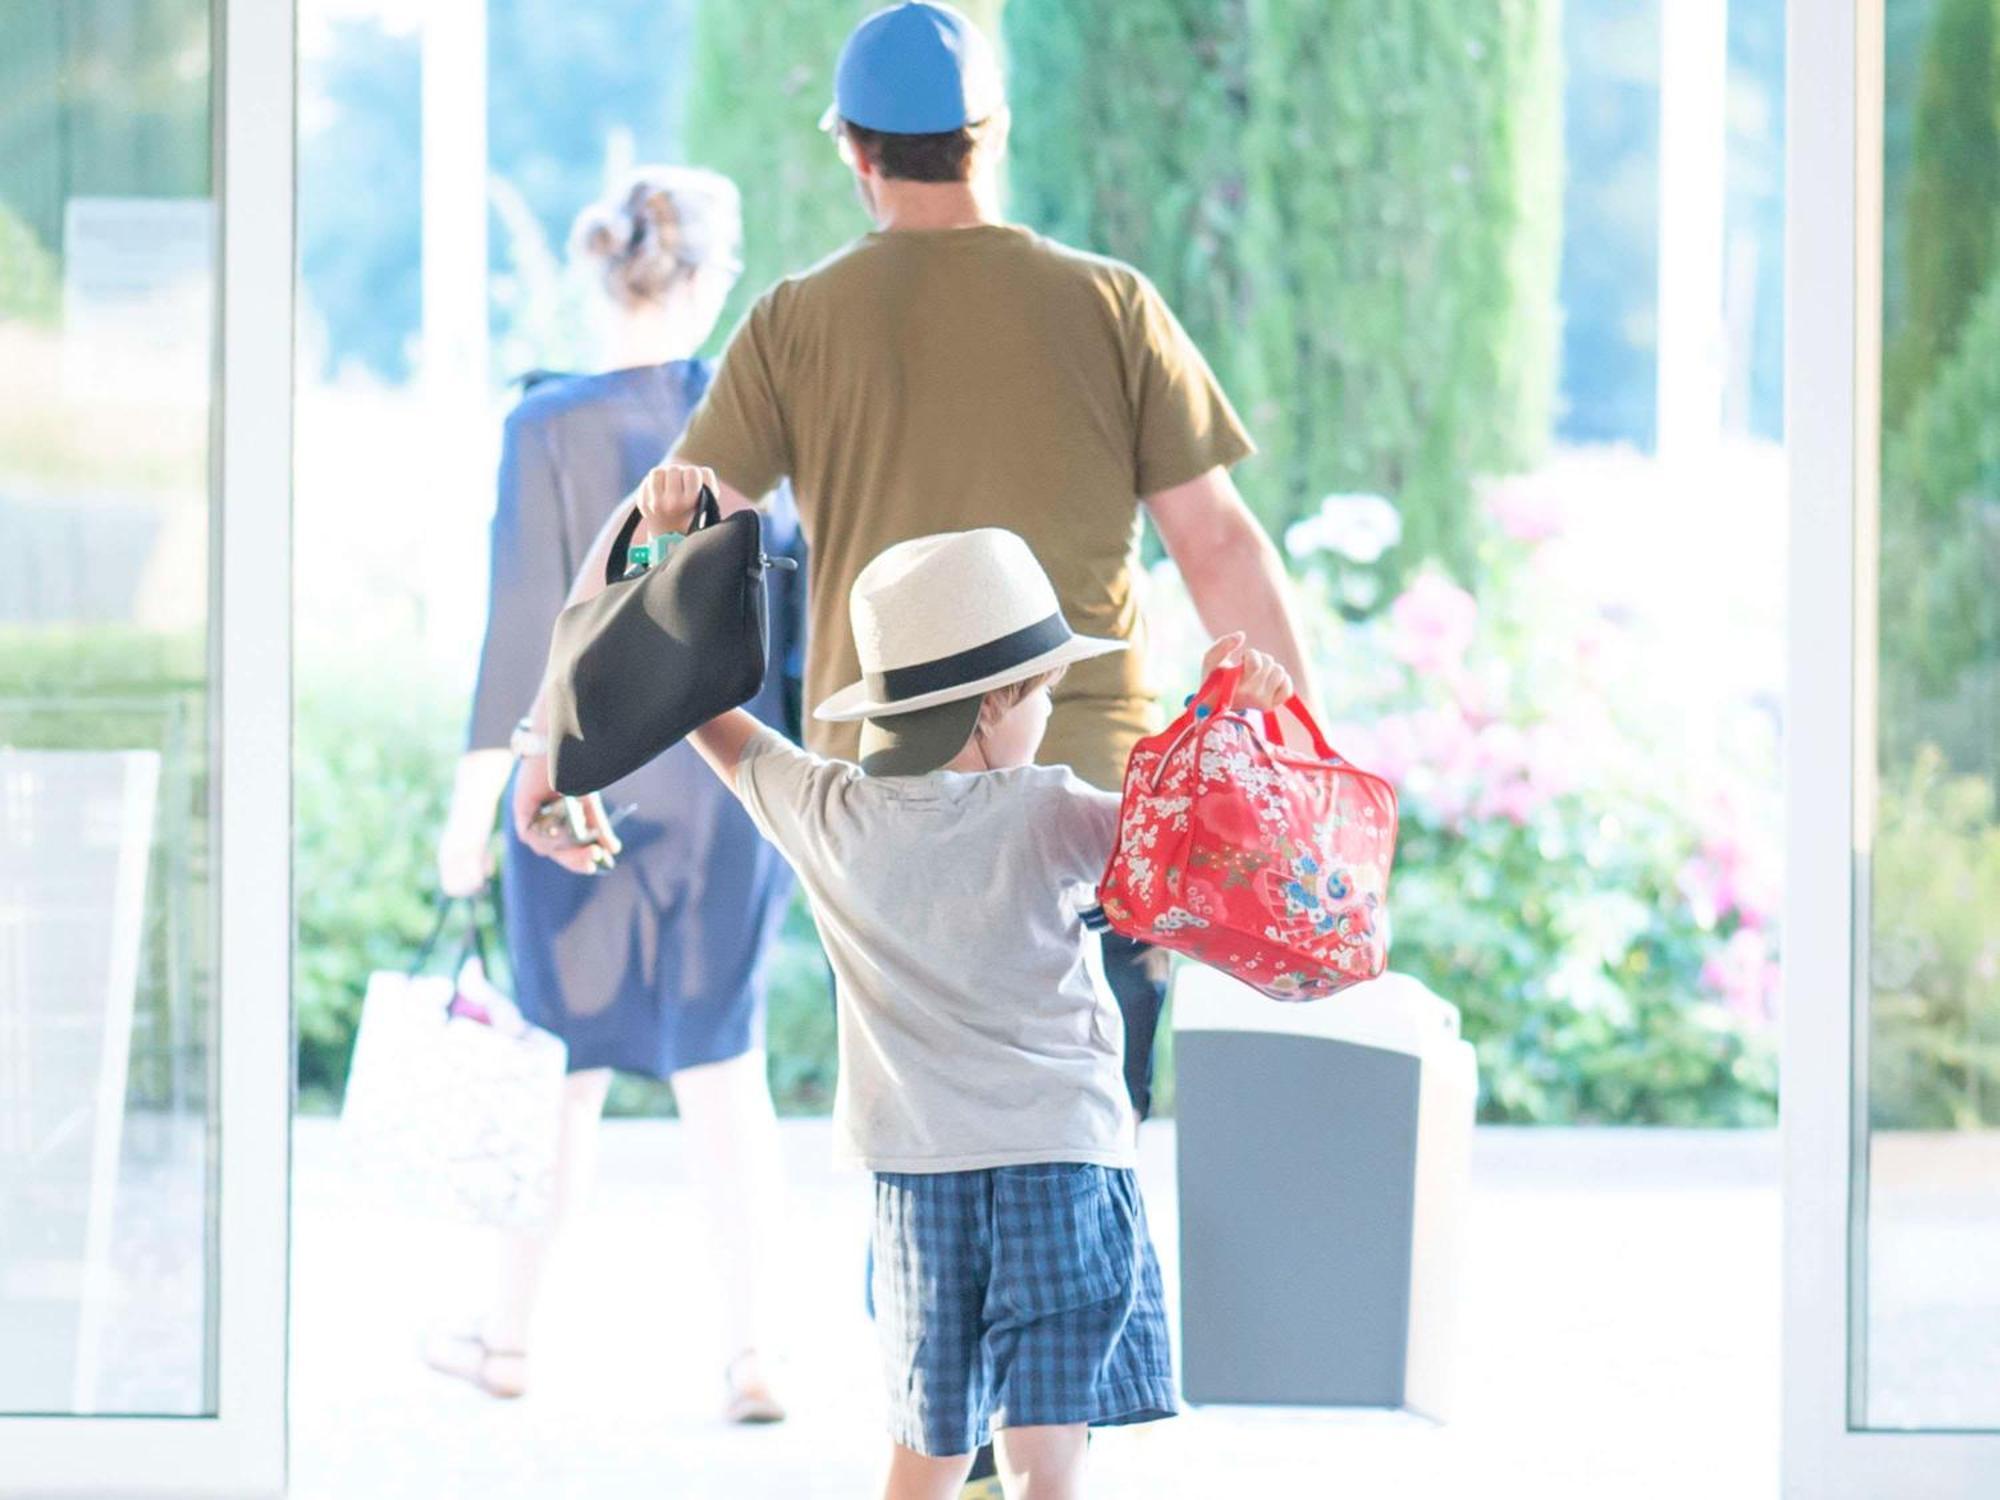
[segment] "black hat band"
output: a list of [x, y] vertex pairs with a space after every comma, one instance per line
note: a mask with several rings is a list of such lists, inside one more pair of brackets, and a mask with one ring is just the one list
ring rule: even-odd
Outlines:
[[1060, 611], [1039, 621], [985, 643], [931, 661], [865, 674], [864, 681], [875, 702], [898, 702], [979, 681], [1034, 659], [1067, 643], [1073, 637]]

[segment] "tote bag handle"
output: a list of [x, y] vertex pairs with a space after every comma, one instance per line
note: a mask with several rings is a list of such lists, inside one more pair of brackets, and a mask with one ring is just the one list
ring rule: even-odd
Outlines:
[[422, 973], [431, 961], [454, 913], [463, 907], [467, 919], [466, 930], [453, 958], [450, 971], [454, 981], [467, 960], [476, 956], [484, 969], [489, 967], [485, 924], [479, 911], [478, 897], [448, 897], [439, 901], [437, 915], [429, 933], [406, 972], [407, 977], [413, 978]]
[[[608, 586], [623, 580], [628, 566], [631, 545], [643, 518], [639, 508], [635, 503], [615, 538], [606, 561], [605, 582]], [[718, 500], [709, 486], [703, 484], [696, 502], [695, 515], [689, 534], [718, 523], [721, 519]]]
[[[1282, 705], [1282, 711], [1287, 712], [1306, 730], [1312, 747], [1321, 760], [1336, 764], [1346, 764], [1345, 760], [1333, 749], [1302, 699], [1295, 694]], [[1262, 716], [1266, 737], [1274, 743], [1283, 744], [1282, 728], [1276, 711], [1265, 711]]]

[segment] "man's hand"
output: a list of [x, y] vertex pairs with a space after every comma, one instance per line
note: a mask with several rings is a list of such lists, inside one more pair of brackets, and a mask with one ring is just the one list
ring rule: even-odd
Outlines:
[[622, 847], [604, 814], [602, 800], [595, 797], [585, 800], [586, 815], [597, 842], [578, 845], [548, 833], [535, 822], [540, 808], [558, 796], [549, 777], [549, 763], [546, 754], [522, 758], [515, 778], [512, 809], [515, 832], [531, 851], [551, 859], [572, 872], [583, 875], [595, 874], [600, 860], [594, 850], [601, 848], [614, 856]]
[[637, 503], [642, 516], [640, 540], [649, 540], [667, 533], [684, 533], [692, 526], [701, 489], [705, 486], [719, 497], [722, 491], [714, 471], [705, 467], [669, 461], [657, 466], [648, 473], [637, 491]]
[[1246, 649], [1246, 635], [1238, 630], [1218, 638], [1205, 654], [1202, 670], [1204, 680], [1215, 670], [1242, 660], [1243, 672], [1234, 695], [1234, 706], [1249, 710], [1274, 710], [1288, 702], [1295, 694], [1294, 682], [1288, 670], [1268, 653]]

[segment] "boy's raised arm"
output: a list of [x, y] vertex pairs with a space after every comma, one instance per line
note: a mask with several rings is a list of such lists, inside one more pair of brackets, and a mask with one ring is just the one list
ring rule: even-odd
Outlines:
[[736, 775], [744, 748], [765, 726], [744, 709], [732, 709], [703, 725], [690, 733], [689, 740], [701, 756], [732, 791], [736, 789]]

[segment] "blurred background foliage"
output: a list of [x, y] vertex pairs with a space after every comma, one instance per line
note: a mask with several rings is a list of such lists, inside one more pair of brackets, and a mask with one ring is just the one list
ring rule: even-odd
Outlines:
[[[1521, 665], [1567, 652], [1578, 620], [1548, 613], [1547, 538], [1496, 524], [1482, 478], [1547, 462], [1581, 442], [1629, 452], [1586, 505], [1643, 485], [1653, 435], [1659, 0], [1277, 4], [1270, 0], [1133, 0], [1113, 6], [989, 0], [971, 7], [1007, 48], [1017, 116], [1008, 185], [1013, 216], [1074, 243], [1127, 257], [1167, 290], [1265, 446], [1242, 480], [1273, 533], [1325, 518], [1323, 496], [1365, 489], [1394, 502], [1403, 539], [1362, 569], [1366, 590], [1318, 542], [1293, 549], [1317, 653], [1356, 732], [1427, 736], [1411, 765], [1400, 959], [1461, 1005], [1485, 1063], [1488, 1119], [1742, 1123], [1770, 1118], [1769, 913], [1719, 900], [1745, 855], [1661, 771], [1614, 785], [1549, 781], [1547, 683]], [[587, 357], [559, 254], [571, 218], [625, 163], [684, 159], [731, 171], [745, 192], [749, 265], [729, 316], [776, 276], [807, 266], [867, 227], [848, 178], [817, 128], [839, 40], [869, 0], [489, 0], [488, 32], [493, 382]], [[310, 1104], [335, 1098], [366, 973], [403, 962], [427, 926], [430, 854], [462, 719], [462, 678], [405, 652], [300, 657], [297, 809], [301, 1081]], [[304, 386], [392, 405], [410, 388], [420, 307], [420, 73], [416, 7], [346, 2], [315, 17], [300, 106]], [[143, 100], [96, 100], [84, 69], [62, 116], [103, 169], [84, 190], [117, 193], [121, 159], [192, 194], [206, 190], [207, 154], [159, 162], [206, 107], [173, 60], [205, 37], [200, 0], [83, 0], [55, 7], [0, 0], [11, 49], [0, 57], [0, 314], [23, 326], [57, 316], [62, 223], [50, 152], [9, 78], [35, 78], [34, 48], [140, 49], [150, 60]], [[1990, 305], [1990, 236], [1948, 256], [1906, 253], [1901, 227], [1886, 246], [1899, 425], [1889, 438], [1884, 514], [1904, 506], [1933, 556], [1991, 497], [1993, 316], [1949, 313]], [[1779, 0], [1729, 6], [1729, 264], [1759, 292], [1745, 338], [1741, 431], [1770, 439], [1779, 429], [1783, 29]], [[1896, 9], [1890, 64], [1944, 102], [1890, 116], [1890, 202], [1955, 213], [1941, 151], [1980, 160], [1978, 58], [1951, 54], [1926, 13], [1951, 11], [1959, 38], [1990, 24], [1992, 0], [1932, 0]], [[1990, 660], [1976, 564], [1899, 623], [1929, 704], [1971, 703], [1911, 805], [1956, 786], [1949, 824], [1978, 846], [1981, 723], [1967, 687]], [[823, 1111], [832, 1096], [832, 1014], [810, 920], [795, 909], [774, 959], [770, 1029], [774, 1080], [787, 1110]], [[106, 633], [91, 663], [52, 643], [58, 677], [172, 698], [188, 666], [146, 642]], [[1383, 677], [1360, 680], [1351, 666], [1468, 605], [1470, 679], [1433, 674], [1390, 656]], [[1913, 992], [1984, 1007], [1975, 953], [1945, 942]], [[0, 689], [33, 691], [32, 650], [11, 651]], [[1628, 604], [1598, 600], [1591, 627], [1639, 630]], [[616, 1108], [661, 1109], [660, 1089], [623, 1082]], [[101, 744], [137, 734], [100, 703]], [[1644, 699], [1611, 696], [1612, 719], [1643, 717]]]
[[1878, 810], [1871, 873], [1871, 1109], [1877, 1126], [1951, 1129], [2000, 1124], [2000, 945], [1992, 930], [2000, 883], [2000, 825], [1994, 799], [2000, 780], [2000, 0], [1910, 0], [1889, 11], [1885, 182], [1884, 297], [1878, 652]]

